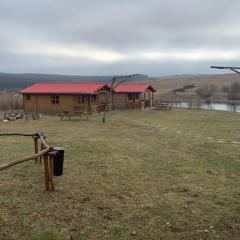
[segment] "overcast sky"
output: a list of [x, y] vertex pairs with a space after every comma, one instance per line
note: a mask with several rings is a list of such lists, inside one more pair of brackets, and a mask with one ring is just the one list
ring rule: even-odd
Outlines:
[[0, 72], [25, 72], [97, 75], [141, 73], [153, 76], [180, 74], [217, 73], [209, 68], [210, 65], [240, 65], [240, 32], [239, 28], [240, 16], [240, 0], [234, 0], [143, 0], [0, 0]]

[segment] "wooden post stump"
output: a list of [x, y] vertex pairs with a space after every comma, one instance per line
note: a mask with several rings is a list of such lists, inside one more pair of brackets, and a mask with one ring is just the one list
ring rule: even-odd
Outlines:
[[46, 190], [49, 191], [55, 191], [55, 188], [53, 178], [53, 157], [54, 155], [50, 153], [44, 156], [44, 164], [45, 176], [45, 180]]
[[[39, 151], [38, 142], [38, 138], [40, 137], [36, 136], [33, 136], [34, 142], [35, 153], [36, 155]], [[39, 158], [36, 158], [35, 161], [36, 164], [39, 160]]]
[[49, 170], [48, 157], [46, 154], [44, 157], [44, 164], [45, 176], [45, 180], [46, 190], [49, 191], [50, 190], [49, 179]]

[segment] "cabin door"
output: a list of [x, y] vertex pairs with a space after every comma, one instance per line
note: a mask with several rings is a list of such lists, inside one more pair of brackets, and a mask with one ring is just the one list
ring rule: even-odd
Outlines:
[[78, 95], [74, 97], [74, 110], [84, 110], [82, 109], [88, 108], [89, 102], [89, 96], [87, 95]]
[[[105, 104], [107, 101], [107, 94], [109, 93], [105, 92], [100, 92], [99, 95], [99, 104]], [[108, 99], [108, 103], [110, 100], [111, 99]]]

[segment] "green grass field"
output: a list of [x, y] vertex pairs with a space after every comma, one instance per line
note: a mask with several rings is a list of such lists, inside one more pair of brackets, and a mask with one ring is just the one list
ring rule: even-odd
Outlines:
[[[55, 177], [57, 192], [45, 192], [43, 167], [33, 161], [11, 168], [0, 173], [0, 240], [11, 240], [24, 239], [31, 234], [53, 229], [59, 232], [68, 240], [71, 235], [73, 240], [84, 239], [191, 239], [239, 239], [240, 227], [240, 114], [226, 112], [182, 110], [173, 110], [168, 112], [148, 111], [137, 111], [115, 112], [108, 115], [107, 125], [102, 125], [100, 116], [92, 117], [89, 121], [76, 119], [60, 121], [57, 117], [44, 116], [41, 120], [31, 121], [19, 120], [15, 122], [0, 124], [1, 132], [44, 132], [47, 137], [47, 142], [53, 146], [61, 146], [65, 148], [64, 176]], [[0, 164], [33, 152], [33, 144], [31, 139], [22, 138], [0, 137], [1, 153]]]

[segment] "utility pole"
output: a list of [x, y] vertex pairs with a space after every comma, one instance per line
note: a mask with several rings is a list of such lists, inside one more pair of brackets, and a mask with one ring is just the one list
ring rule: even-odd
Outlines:
[[[141, 74], [130, 74], [132, 75], [118, 76], [114, 76], [112, 79], [112, 81], [110, 87], [110, 92], [109, 92], [111, 95], [111, 99], [113, 96], [113, 92], [116, 87], [125, 82], [130, 78], [135, 76], [139, 76]], [[102, 120], [103, 124], [105, 124], [106, 120], [107, 106], [108, 108], [109, 100], [109, 94], [107, 94], [106, 97], [106, 105], [104, 111], [103, 117]], [[121, 80], [120, 81], [116, 83], [117, 80]]]

